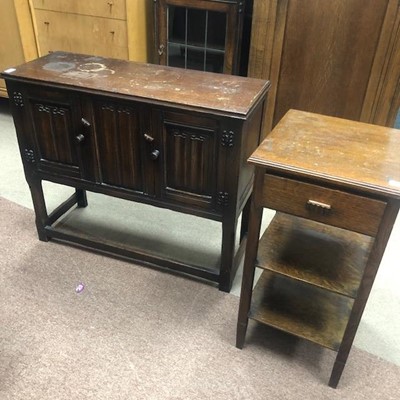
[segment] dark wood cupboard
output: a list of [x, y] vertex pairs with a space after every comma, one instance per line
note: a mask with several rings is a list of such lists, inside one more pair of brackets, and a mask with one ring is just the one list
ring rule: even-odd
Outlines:
[[245, 0], [155, 0], [156, 55], [160, 64], [184, 68], [228, 74], [237, 74], [239, 69], [240, 50], [241, 46], [243, 19]]
[[[21, 66], [2, 74], [6, 81], [27, 181], [31, 189], [36, 215], [36, 223], [40, 240], [57, 238], [185, 272], [219, 283], [220, 290], [229, 290], [244, 247], [248, 205], [253, 175], [252, 167], [246, 164], [246, 159], [257, 146], [261, 136], [261, 123], [265, 100], [269, 85], [267, 81], [172, 68], [156, 65], [133, 63], [128, 61], [56, 52]], [[145, 252], [91, 242], [88, 238], [74, 237], [58, 229], [53, 223], [76, 203], [81, 206], [87, 205], [85, 189], [183, 212], [222, 222], [222, 242], [220, 267], [218, 271], [185, 264], [175, 260], [164, 260]], [[48, 216], [41, 184], [44, 179], [76, 188], [76, 194]], [[238, 218], [242, 211], [244, 220], [239, 251], [235, 250], [235, 237]]]

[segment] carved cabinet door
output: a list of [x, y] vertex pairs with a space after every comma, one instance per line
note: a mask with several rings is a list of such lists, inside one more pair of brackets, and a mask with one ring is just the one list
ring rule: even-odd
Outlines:
[[146, 180], [144, 175], [143, 158], [144, 143], [142, 130], [141, 121], [146, 119], [142, 116], [143, 108], [134, 102], [116, 101], [110, 98], [104, 97], [97, 97], [92, 100], [94, 129], [96, 137], [99, 171], [99, 179], [100, 183], [104, 184], [136, 191], [140, 193], [146, 192], [152, 192], [152, 188], [146, 188]]
[[20, 116], [16, 122], [22, 157], [26, 166], [54, 175], [77, 178], [91, 178], [93, 174], [92, 150], [87, 157], [83, 157], [83, 152], [87, 153], [86, 147], [91, 147], [91, 141], [85, 131], [86, 127], [82, 122], [82, 116], [79, 97], [75, 94], [68, 91], [45, 89], [27, 85], [20, 89], [11, 85], [9, 89], [11, 96], [11, 103], [16, 115]]
[[219, 206], [218, 194], [222, 185], [219, 151], [219, 123], [217, 119], [170, 112], [163, 112], [161, 120], [161, 127], [163, 146], [164, 150], [161, 159], [161, 197], [188, 205], [203, 208], [214, 209]]

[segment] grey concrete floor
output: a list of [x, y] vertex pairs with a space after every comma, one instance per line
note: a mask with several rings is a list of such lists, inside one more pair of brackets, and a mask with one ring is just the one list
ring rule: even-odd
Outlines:
[[[79, 229], [84, 225], [89, 229], [105, 235], [113, 235], [118, 240], [138, 240], [142, 246], [150, 247], [160, 254], [177, 253], [181, 259], [193, 261], [212, 269], [217, 267], [221, 238], [221, 231], [219, 223], [166, 210], [162, 210], [149, 206], [138, 204], [93, 193], [88, 193], [89, 207], [68, 216], [68, 222]], [[353, 345], [400, 365], [400, 290], [400, 270], [399, 266], [400, 250], [400, 217], [398, 217], [383, 259]], [[0, 98], [0, 159], [2, 163], [0, 170], [0, 196], [26, 207], [32, 209], [30, 193], [24, 177], [13, 122], [9, 112], [7, 100]], [[74, 191], [70, 188], [45, 182], [44, 187], [49, 212], [64, 200]], [[236, 296], [240, 295], [241, 267], [236, 276], [231, 293]], [[267, 210], [264, 217], [263, 228], [267, 226], [274, 213]]]

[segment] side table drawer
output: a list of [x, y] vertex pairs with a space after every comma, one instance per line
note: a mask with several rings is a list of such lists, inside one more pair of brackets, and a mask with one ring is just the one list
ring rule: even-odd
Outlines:
[[322, 186], [310, 184], [294, 180], [266, 174], [264, 178], [262, 198], [256, 202], [261, 202], [261, 206], [309, 219], [372, 236], [376, 234], [386, 206], [386, 202], [377, 200], [348, 193], [343, 191], [326, 188]]

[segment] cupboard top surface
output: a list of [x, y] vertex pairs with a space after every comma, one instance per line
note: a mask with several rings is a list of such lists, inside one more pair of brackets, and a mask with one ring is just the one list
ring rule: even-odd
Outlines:
[[301, 176], [306, 176], [356, 189], [400, 199], [400, 130], [311, 113], [294, 110], [290, 110], [249, 158], [249, 162], [258, 166], [263, 166], [278, 172], [285, 172]]
[[140, 63], [123, 60], [61, 52], [55, 52], [48, 55], [5, 71], [1, 74], [5, 78], [16, 78], [49, 83], [124, 95], [132, 96], [153, 101], [209, 110], [241, 116], [246, 116], [257, 102], [264, 96], [269, 87], [269, 82], [264, 80], [203, 72], [150, 64]]

